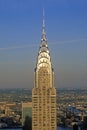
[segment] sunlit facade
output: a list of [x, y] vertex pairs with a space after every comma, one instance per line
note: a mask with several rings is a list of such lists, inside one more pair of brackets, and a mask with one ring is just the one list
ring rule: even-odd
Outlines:
[[51, 62], [50, 54], [47, 43], [46, 34], [44, 28], [45, 30], [44, 20], [44, 16], [43, 18], [42, 35], [40, 49], [39, 47], [39, 52], [38, 54], [36, 66], [34, 76], [34, 86], [32, 90], [32, 130], [56, 130], [56, 89], [54, 87], [54, 73]]

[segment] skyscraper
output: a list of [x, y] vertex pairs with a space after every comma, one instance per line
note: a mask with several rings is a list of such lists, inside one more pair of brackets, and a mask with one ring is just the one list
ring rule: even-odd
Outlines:
[[32, 130], [56, 130], [56, 89], [54, 87], [54, 73], [51, 62], [50, 53], [48, 47], [46, 35], [45, 30], [44, 18], [44, 14], [43, 12], [43, 17], [42, 32], [41, 43], [38, 54], [36, 66], [34, 76], [34, 86], [32, 90]]

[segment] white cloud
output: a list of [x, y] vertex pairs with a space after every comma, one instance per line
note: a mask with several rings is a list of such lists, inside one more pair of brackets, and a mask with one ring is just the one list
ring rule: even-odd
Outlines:
[[61, 44], [74, 43], [83, 41], [87, 41], [87, 38], [83, 38], [85, 39], [78, 39], [72, 40], [62, 41], [50, 42], [49, 43], [54, 45], [55, 44]]
[[[10, 50], [19, 49], [27, 48], [32, 47], [37, 47], [39, 45], [37, 44], [30, 44], [28, 45], [13, 46], [9, 47], [2, 48], [4, 47], [0, 48], [0, 51]], [[83, 38], [85, 39], [78, 39], [72, 40], [62, 41], [50, 42], [49, 40], [49, 44], [52, 45], [63, 44], [72, 43], [72, 44], [77, 42], [86, 41], [87, 41], [87, 38]]]
[[2, 48], [4, 47], [0, 48], [0, 51], [10, 50], [19, 49], [30, 47], [33, 47], [37, 45], [38, 44], [29, 44], [31, 45], [26, 45], [14, 46], [8, 47]]

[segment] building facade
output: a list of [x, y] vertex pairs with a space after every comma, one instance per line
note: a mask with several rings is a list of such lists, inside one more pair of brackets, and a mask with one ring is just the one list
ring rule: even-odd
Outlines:
[[38, 54], [36, 66], [34, 76], [34, 86], [32, 90], [32, 130], [56, 130], [56, 89], [54, 87], [54, 73], [51, 62], [50, 53], [48, 47], [46, 35], [45, 30], [44, 20], [44, 16], [43, 14], [43, 19], [42, 32], [41, 43]]
[[32, 118], [32, 102], [28, 102], [26, 103], [22, 103], [22, 126], [26, 125], [25, 124], [26, 119], [30, 118], [31, 120]]

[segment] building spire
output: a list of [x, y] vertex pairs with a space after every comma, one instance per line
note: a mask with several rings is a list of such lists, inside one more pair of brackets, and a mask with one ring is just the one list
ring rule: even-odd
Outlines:
[[45, 40], [46, 42], [46, 35], [45, 30], [45, 26], [44, 13], [44, 7], [43, 10], [43, 14], [42, 27], [42, 41]]
[[46, 33], [45, 32], [45, 26], [44, 15], [44, 7], [43, 10], [43, 16], [42, 27], [42, 34]]

